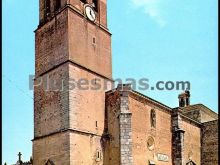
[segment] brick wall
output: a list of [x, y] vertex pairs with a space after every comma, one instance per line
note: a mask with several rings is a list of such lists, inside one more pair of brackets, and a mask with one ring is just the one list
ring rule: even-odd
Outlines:
[[69, 59], [74, 62], [92, 70], [109, 78], [113, 77], [112, 76], [112, 70], [111, 47], [111, 35], [106, 31], [88, 21], [83, 17], [81, 17], [77, 15], [69, 9], [68, 16], [68, 23], [69, 43]]
[[[149, 161], [153, 161], [157, 164], [162, 165], [172, 165], [172, 151], [171, 144], [172, 146], [171, 117], [171, 112], [165, 108], [159, 106], [148, 99], [142, 97], [135, 94], [131, 94], [129, 98], [129, 104], [130, 102], [129, 108], [132, 113], [132, 140], [133, 144], [132, 149], [133, 155], [134, 165], [144, 165], [149, 164]], [[151, 127], [151, 115], [150, 113], [153, 108], [156, 113], [156, 128]], [[147, 142], [150, 136], [154, 139], [154, 148], [149, 150]], [[163, 154], [168, 156], [168, 161], [158, 161], [158, 154]]]
[[218, 163], [218, 120], [214, 120], [216, 121], [212, 121], [204, 123], [203, 122], [202, 129], [201, 138], [202, 144], [202, 161], [201, 165], [217, 165]]
[[70, 165], [70, 141], [69, 134], [68, 132], [64, 132], [66, 133], [57, 134], [40, 139], [37, 139], [33, 141], [33, 164], [36, 165], [45, 165], [45, 164], [48, 160], [49, 159], [55, 163], [55, 164], [62, 165]]
[[[66, 129], [69, 127], [69, 107], [68, 78], [68, 64], [67, 64], [55, 69], [55, 70], [49, 73], [37, 78], [35, 81], [36, 85], [34, 92], [34, 137], [38, 137], [47, 135], [61, 130]], [[55, 81], [56, 81], [58, 85], [54, 86], [51, 84]], [[63, 90], [61, 90], [62, 88], [62, 80], [63, 82]], [[41, 86], [36, 84], [40, 84], [41, 81]]]
[[58, 15], [45, 25], [37, 30], [35, 34], [35, 43], [36, 47], [35, 58], [35, 75], [37, 76], [51, 69], [55, 66], [64, 62], [68, 60], [68, 53], [69, 55], [68, 48], [68, 17], [67, 10]]
[[93, 23], [88, 21], [86, 18], [81, 15], [77, 14], [77, 12], [69, 7], [63, 11], [55, 17], [51, 19], [51, 21], [47, 23], [43, 26], [37, 29], [36, 34], [36, 75], [39, 75], [66, 61], [70, 60], [73, 62], [83, 66], [93, 71], [111, 79], [112, 75], [111, 42], [111, 35], [108, 31]]

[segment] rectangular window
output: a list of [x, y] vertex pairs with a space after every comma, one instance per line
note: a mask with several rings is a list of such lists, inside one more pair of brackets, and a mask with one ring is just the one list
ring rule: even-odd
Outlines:
[[51, 11], [50, 6], [50, 0], [46, 0], [44, 1], [45, 15], [46, 17], [49, 16]]
[[61, 6], [61, 0], [55, 0], [54, 4], [55, 6], [55, 11], [59, 10]]
[[98, 0], [93, 0], [94, 8], [97, 13], [98, 11]]

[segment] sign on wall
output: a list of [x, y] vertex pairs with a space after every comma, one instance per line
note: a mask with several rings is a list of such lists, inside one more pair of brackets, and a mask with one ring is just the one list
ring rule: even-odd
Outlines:
[[169, 161], [169, 157], [167, 155], [163, 154], [157, 154], [157, 157], [158, 161], [162, 161], [167, 162]]

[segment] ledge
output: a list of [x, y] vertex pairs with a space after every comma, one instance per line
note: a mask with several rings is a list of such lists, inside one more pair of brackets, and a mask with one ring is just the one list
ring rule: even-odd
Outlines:
[[36, 137], [33, 139], [32, 140], [32, 141], [36, 141], [40, 139], [41, 139], [55, 135], [63, 133], [70, 132], [74, 133], [81, 134], [88, 136], [95, 136], [102, 137], [102, 135], [100, 135], [87, 131], [89, 132], [73, 129], [66, 129], [59, 131], [55, 132], [45, 135]]

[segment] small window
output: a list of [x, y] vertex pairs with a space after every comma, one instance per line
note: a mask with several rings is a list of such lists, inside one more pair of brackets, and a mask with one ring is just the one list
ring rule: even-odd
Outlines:
[[97, 153], [97, 158], [100, 159], [100, 152]]
[[156, 128], [156, 113], [154, 109], [151, 110], [150, 119], [151, 123], [151, 127]]
[[150, 151], [154, 150], [155, 146], [155, 143], [153, 137], [149, 137], [147, 140], [147, 147]]
[[98, 162], [102, 160], [102, 155], [101, 150], [97, 150], [96, 155], [96, 161]]
[[93, 44], [97, 43], [96, 42], [96, 38], [94, 36], [93, 38]]
[[181, 98], [180, 101], [180, 107], [185, 107], [185, 102], [183, 98]]
[[54, 9], [55, 7], [55, 11], [59, 10], [61, 6], [61, 0], [55, 0], [54, 5], [55, 5]]
[[93, 3], [95, 11], [98, 12], [98, 0], [93, 0]]
[[189, 106], [190, 104], [190, 99], [188, 98], [186, 98], [186, 106]]

